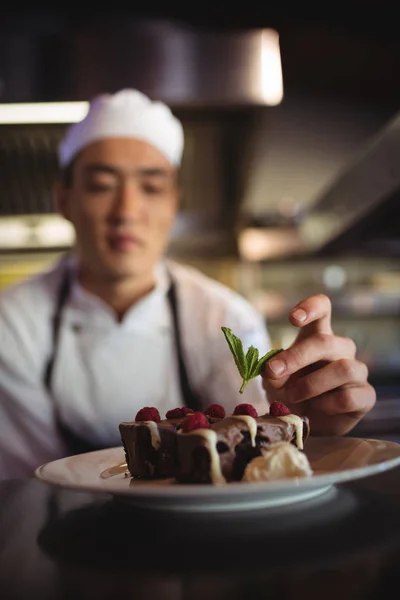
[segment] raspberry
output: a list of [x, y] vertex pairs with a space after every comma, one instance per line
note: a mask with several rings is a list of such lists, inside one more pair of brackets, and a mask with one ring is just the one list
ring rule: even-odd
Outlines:
[[182, 417], [183, 416], [181, 407], [177, 407], [179, 408], [172, 409], [168, 411], [167, 410], [166, 417], [168, 419], [177, 419]]
[[182, 423], [182, 430], [184, 433], [188, 433], [193, 430], [203, 428], [209, 428], [210, 426], [208, 421], [206, 417], [203, 413], [199, 412], [195, 412], [187, 415]]
[[160, 422], [161, 419], [160, 416], [158, 409], [154, 407], [143, 407], [143, 408], [139, 410], [135, 418], [135, 421], [149, 421]]
[[167, 410], [166, 417], [168, 419], [173, 419], [184, 418], [186, 415], [195, 412], [191, 409], [186, 407], [177, 407], [179, 408], [172, 409], [168, 411]]
[[252, 417], [257, 418], [258, 414], [255, 408], [250, 404], [249, 404], [243, 403], [245, 404], [240, 404], [236, 406], [234, 410], [233, 415], [248, 415]]
[[275, 417], [284, 416], [291, 414], [290, 411], [286, 405], [280, 402], [276, 401], [271, 403], [270, 408], [270, 414]]
[[218, 418], [223, 419], [225, 416], [225, 411], [224, 407], [218, 404], [213, 404], [209, 406], [208, 407], [204, 412], [205, 415], [212, 418]]

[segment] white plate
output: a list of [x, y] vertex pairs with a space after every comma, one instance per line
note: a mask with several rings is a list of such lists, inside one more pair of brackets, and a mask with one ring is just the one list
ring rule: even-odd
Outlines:
[[336, 484], [376, 474], [394, 467], [400, 464], [400, 445], [392, 442], [368, 439], [332, 437], [328, 438], [309, 438], [305, 445], [305, 450], [314, 472], [312, 477], [290, 479], [261, 483], [250, 483], [240, 482], [221, 485], [201, 484], [175, 484], [173, 480], [133, 481], [117, 468], [124, 462], [124, 453], [122, 447], [107, 449], [57, 460], [43, 465], [36, 470], [35, 474], [38, 479], [50, 484], [80, 491], [109, 493], [127, 499], [135, 504], [149, 508], [165, 510], [194, 511], [216, 510], [231, 511], [281, 506], [310, 499], [323, 494]]

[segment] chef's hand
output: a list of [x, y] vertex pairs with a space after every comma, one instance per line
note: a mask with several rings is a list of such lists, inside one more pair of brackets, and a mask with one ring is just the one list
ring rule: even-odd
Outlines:
[[374, 406], [376, 399], [375, 389], [368, 383], [368, 370], [366, 365], [356, 359], [356, 346], [352, 340], [334, 335], [331, 325], [331, 302], [325, 295], [320, 294], [308, 298], [300, 302], [290, 313], [289, 320], [294, 326], [299, 327], [299, 332], [293, 344], [268, 362], [262, 376], [269, 403], [276, 401], [284, 402], [294, 414], [309, 416], [311, 435], [343, 435], [350, 431], [367, 412]]

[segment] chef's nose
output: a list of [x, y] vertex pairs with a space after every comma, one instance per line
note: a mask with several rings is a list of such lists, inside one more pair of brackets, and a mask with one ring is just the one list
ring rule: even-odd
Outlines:
[[114, 215], [119, 219], [126, 220], [131, 220], [137, 218], [143, 212], [145, 205], [143, 195], [141, 192], [140, 186], [136, 180], [132, 178], [128, 178], [123, 181], [119, 187], [115, 205]]

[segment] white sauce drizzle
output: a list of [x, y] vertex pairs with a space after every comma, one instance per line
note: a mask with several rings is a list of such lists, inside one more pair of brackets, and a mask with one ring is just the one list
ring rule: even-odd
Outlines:
[[257, 425], [255, 418], [249, 415], [232, 415], [231, 419], [232, 418], [235, 418], [240, 420], [244, 422], [248, 425], [248, 428], [250, 436], [252, 446], [255, 447], [256, 443]]
[[292, 414], [288, 415], [282, 416], [277, 417], [283, 421], [290, 424], [294, 425], [295, 429], [296, 439], [296, 443], [297, 447], [301, 450], [303, 449], [303, 420], [299, 416]]
[[150, 433], [151, 439], [151, 443], [154, 449], [158, 450], [161, 444], [161, 440], [159, 431], [157, 423], [153, 421], [144, 421], [143, 424], [146, 425]]
[[202, 428], [193, 430], [188, 434], [181, 434], [184, 435], [188, 435], [192, 434], [197, 435], [203, 438], [204, 442], [204, 447], [208, 450], [210, 458], [210, 473], [211, 479], [213, 483], [226, 483], [225, 477], [223, 475], [221, 471], [220, 457], [216, 448], [217, 440], [217, 435], [215, 431], [209, 429]]

